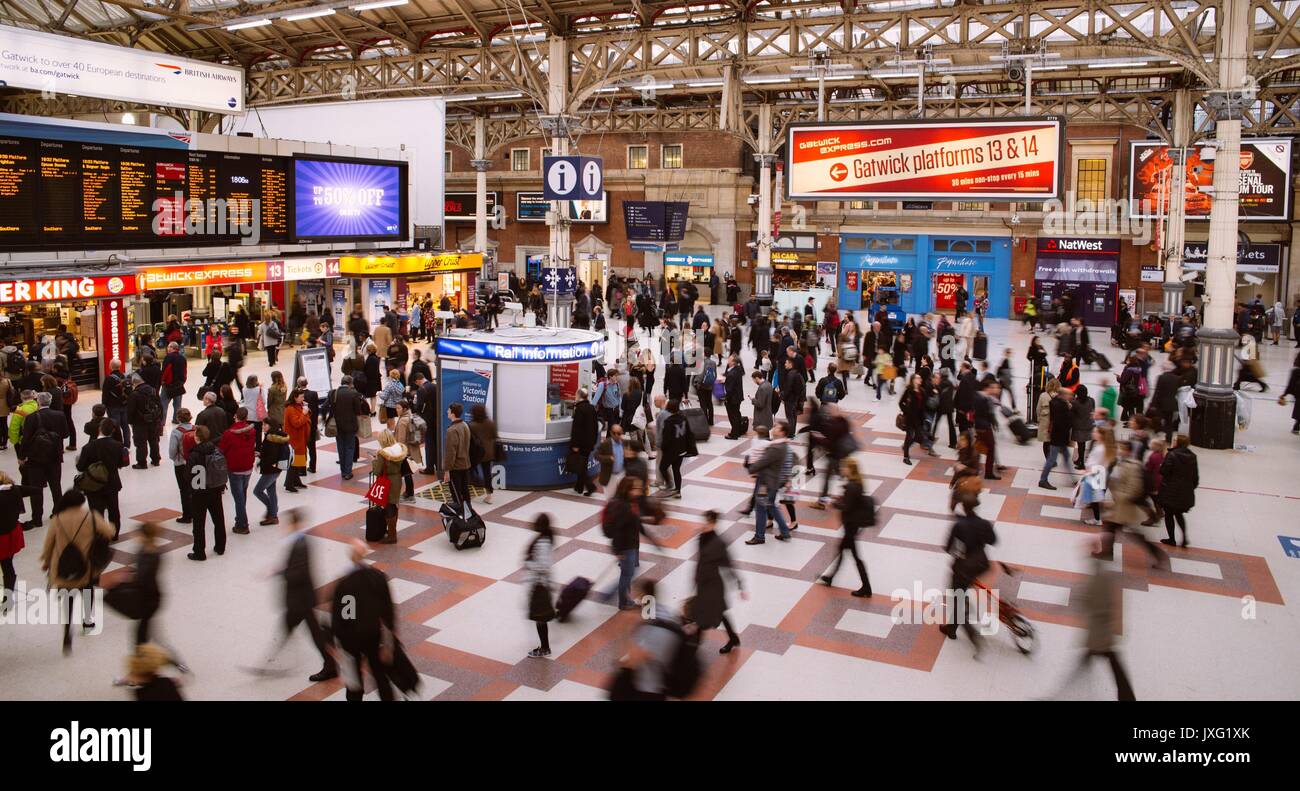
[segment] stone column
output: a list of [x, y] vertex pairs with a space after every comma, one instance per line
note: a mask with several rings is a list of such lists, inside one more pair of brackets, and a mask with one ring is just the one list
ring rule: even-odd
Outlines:
[[760, 305], [766, 307], [773, 302], [773, 269], [771, 263], [772, 192], [771, 169], [775, 159], [772, 149], [771, 105], [765, 104], [759, 107], [758, 138], [758, 151], [753, 157], [759, 168], [759, 193], [758, 226], [756, 244], [756, 265], [754, 275], [754, 293]]
[[1186, 158], [1191, 135], [1193, 103], [1187, 89], [1176, 92], [1174, 106], [1173, 141], [1171, 152], [1174, 163], [1169, 181], [1170, 199], [1168, 219], [1168, 234], [1165, 241], [1167, 256], [1165, 262], [1165, 281], [1163, 285], [1163, 317], [1168, 318], [1178, 315], [1181, 311], [1186, 285], [1181, 279], [1183, 272], [1182, 265], [1185, 247], [1185, 212]]
[[1218, 87], [1208, 98], [1217, 112], [1212, 209], [1210, 223], [1203, 322], [1197, 336], [1199, 368], [1195, 394], [1197, 406], [1191, 413], [1190, 437], [1195, 446], [1214, 449], [1233, 448], [1236, 418], [1236, 400], [1232, 389], [1236, 368], [1234, 354], [1240, 339], [1233, 327], [1238, 236], [1239, 165], [1242, 113], [1254, 99], [1245, 95], [1250, 27], [1250, 3], [1226, 3], [1224, 7], [1218, 35]]

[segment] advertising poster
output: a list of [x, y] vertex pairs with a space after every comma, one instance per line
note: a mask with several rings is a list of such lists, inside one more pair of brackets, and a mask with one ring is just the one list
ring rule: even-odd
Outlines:
[[[1289, 220], [1292, 143], [1291, 139], [1246, 139], [1241, 142], [1239, 181], [1240, 186], [1238, 216], [1243, 220]], [[1158, 141], [1138, 141], [1133, 143], [1130, 160], [1130, 204], [1133, 217], [1152, 218], [1168, 213], [1173, 162], [1166, 145]], [[1201, 158], [1202, 149], [1188, 149], [1185, 161], [1184, 196], [1186, 218], [1191, 219], [1209, 219], [1213, 200], [1208, 190], [1212, 188], [1215, 162]]]
[[377, 325], [384, 316], [385, 308], [393, 305], [392, 280], [386, 279], [367, 279], [367, 302], [371, 327]]
[[964, 283], [964, 275], [949, 273], [936, 273], [934, 277], [934, 300], [935, 308], [939, 310], [956, 310], [956, 290]]
[[349, 289], [345, 287], [336, 286], [332, 288], [332, 313], [335, 333], [344, 333], [346, 325], [346, 320], [349, 314], [348, 304], [349, 296]]
[[1137, 292], [1133, 289], [1119, 289], [1118, 292], [1120, 303], [1126, 306], [1130, 315], [1137, 315]]
[[576, 400], [579, 383], [579, 363], [569, 363], [549, 366], [548, 402], [555, 403], [566, 401], [571, 402]]
[[127, 370], [127, 362], [131, 357], [129, 346], [129, 333], [127, 323], [127, 309], [122, 299], [108, 299], [99, 301], [100, 323], [100, 340], [102, 372], [106, 377], [111, 369], [111, 361], [121, 361], [123, 371]]
[[846, 290], [853, 292], [859, 291], [859, 272], [855, 271], [846, 271], [845, 278]]
[[[444, 198], [444, 221], [475, 221], [477, 212], [477, 192], [447, 192]], [[486, 191], [486, 214], [490, 220], [498, 203], [498, 193], [494, 191]]]
[[298, 241], [385, 240], [407, 239], [406, 163], [302, 158], [295, 158], [292, 165], [293, 193], [293, 234]]
[[0, 60], [0, 84], [12, 87], [144, 104], [186, 108], [225, 114], [244, 113], [244, 72], [242, 68], [91, 41], [78, 37], [40, 32], [6, 25], [0, 28], [0, 48], [5, 54]]
[[912, 121], [841, 124], [791, 124], [787, 131], [787, 198], [792, 200], [901, 199], [944, 200], [1048, 200], [1060, 196], [1063, 124], [1057, 117], [965, 121]]
[[491, 416], [492, 408], [491, 400], [493, 365], [466, 361], [447, 360], [441, 363], [439, 377], [441, 413], [440, 419], [440, 437], [444, 437], [445, 433], [451, 422], [447, 416], [447, 408], [453, 403], [460, 403], [464, 406], [466, 417], [474, 404], [483, 404]]

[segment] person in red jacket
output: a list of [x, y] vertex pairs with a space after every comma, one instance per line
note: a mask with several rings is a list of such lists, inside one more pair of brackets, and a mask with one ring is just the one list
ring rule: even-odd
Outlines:
[[217, 446], [226, 458], [231, 493], [234, 500], [235, 512], [235, 522], [232, 532], [238, 534], [249, 534], [249, 529], [246, 508], [246, 501], [249, 483], [255, 460], [256, 439], [254, 425], [248, 421], [248, 408], [240, 406], [236, 411], [234, 424], [222, 434]]

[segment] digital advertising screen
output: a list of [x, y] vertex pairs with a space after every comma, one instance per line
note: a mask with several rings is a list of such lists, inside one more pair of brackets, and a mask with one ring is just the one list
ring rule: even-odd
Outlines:
[[400, 241], [409, 238], [407, 191], [407, 165], [401, 162], [329, 158], [295, 157], [292, 164], [292, 235], [296, 241], [305, 243], [362, 240]]
[[[568, 201], [570, 221], [575, 224], [599, 224], [608, 222], [607, 205], [607, 193], [602, 193], [601, 200], [572, 200]], [[520, 222], [545, 222], [547, 213], [550, 209], [551, 202], [546, 200], [542, 192], [518, 192], [516, 196], [516, 220]]]
[[[1292, 140], [1284, 139], [1242, 139], [1239, 160], [1238, 217], [1242, 220], [1263, 220], [1284, 221], [1289, 220]], [[1168, 214], [1171, 198], [1173, 162], [1168, 146], [1160, 141], [1136, 141], [1131, 144], [1130, 169], [1130, 206], [1133, 217], [1152, 218]], [[1184, 161], [1183, 197], [1186, 219], [1209, 219], [1213, 202], [1210, 190], [1213, 184], [1215, 160], [1203, 158], [1204, 148], [1191, 147]]]
[[961, 121], [939, 120], [888, 121], [860, 123], [790, 124], [786, 140], [786, 198], [793, 200], [1049, 200], [1061, 196], [1064, 125], [1059, 117]]
[[[477, 192], [447, 192], [444, 197], [444, 221], [475, 221], [477, 212]], [[497, 191], [486, 191], [486, 214], [490, 218], [493, 213], [498, 202]]]

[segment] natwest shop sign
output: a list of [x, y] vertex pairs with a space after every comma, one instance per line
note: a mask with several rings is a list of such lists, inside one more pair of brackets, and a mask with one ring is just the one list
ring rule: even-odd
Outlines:
[[1120, 239], [1089, 239], [1046, 237], [1038, 240], [1038, 252], [1040, 256], [1077, 256], [1081, 254], [1118, 255], [1120, 251]]
[[126, 370], [126, 362], [130, 358], [129, 343], [129, 335], [127, 325], [127, 309], [122, 299], [113, 298], [102, 301], [99, 306], [99, 321], [102, 372], [105, 376], [110, 372], [112, 361], [119, 361], [124, 371]]
[[0, 282], [0, 305], [69, 300], [93, 299], [131, 295], [137, 293], [136, 280], [132, 276], [109, 276], [54, 278]]

